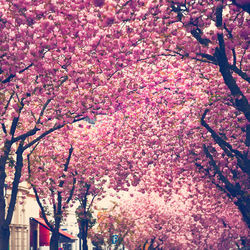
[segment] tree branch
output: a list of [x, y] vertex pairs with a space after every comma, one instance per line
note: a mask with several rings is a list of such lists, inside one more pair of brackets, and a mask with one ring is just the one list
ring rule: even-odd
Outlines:
[[[73, 152], [73, 149], [72, 144], [69, 150], [68, 156], [65, 164], [64, 165], [64, 171], [67, 172], [69, 165], [71, 157]], [[59, 187], [63, 187], [64, 183], [64, 180], [61, 180], [59, 184]], [[64, 173], [61, 177], [65, 177]]]
[[7, 210], [6, 223], [9, 225], [11, 222], [12, 218], [16, 202], [16, 198], [17, 196], [19, 183], [20, 181], [23, 164], [23, 155], [22, 157], [23, 152], [23, 148], [24, 140], [22, 140], [19, 145], [16, 152], [16, 157], [15, 174], [14, 179], [12, 185], [11, 199], [10, 200], [8, 211]]
[[16, 129], [20, 116], [20, 114], [24, 106], [23, 101], [19, 102], [18, 103], [19, 108], [18, 111], [18, 117], [16, 117], [13, 119], [10, 131], [10, 133], [12, 136], [13, 138], [16, 130]]
[[229, 64], [229, 66], [228, 64], [229, 68], [237, 74], [243, 79], [250, 83], [250, 77], [235, 65], [233, 64], [234, 65]]
[[[2, 81], [2, 83], [6, 83], [11, 81], [11, 79], [12, 79], [17, 75], [15, 74], [10, 74], [7, 78]], [[26, 67], [18, 72], [20, 74], [27, 70], [32, 66], [33, 66], [33, 63], [32, 63]]]
[[195, 164], [199, 169], [204, 171], [210, 178], [209, 178], [212, 183], [213, 184], [219, 189], [223, 191], [223, 192], [227, 194], [227, 196], [231, 199], [232, 197], [228, 191], [223, 187], [217, 183], [213, 180], [214, 176], [211, 175], [208, 169], [205, 168], [205, 167], [198, 163], [195, 163]]
[[207, 129], [211, 134], [216, 143], [221, 147], [226, 154], [227, 155], [230, 157], [234, 156], [233, 153], [238, 157], [240, 157], [242, 159], [245, 157], [237, 150], [233, 149], [231, 145], [228, 143], [221, 137], [206, 123], [205, 118], [207, 114], [209, 111], [209, 109], [206, 109], [203, 114], [201, 118], [201, 125]]
[[[24, 140], [28, 137], [36, 134], [36, 132], [40, 130], [41, 129], [39, 129], [36, 127], [31, 130], [23, 134], [12, 139], [13, 144], [14, 143], [21, 140]], [[37, 142], [37, 141], [31, 145], [29, 146], [31, 146]], [[26, 146], [25, 150], [27, 148]]]
[[39, 115], [39, 117], [36, 123], [37, 124], [39, 124], [44, 113], [47, 107], [52, 100], [53, 99], [48, 99], [45, 104], [44, 104], [42, 109]]
[[[34, 149], [27, 155], [28, 169], [28, 171], [30, 182], [29, 182], [32, 187], [33, 190], [36, 198], [37, 204], [38, 202], [39, 207], [41, 210], [42, 216], [49, 228], [52, 230], [54, 229], [53, 225], [48, 221], [46, 213], [44, 208], [41, 202], [36, 188], [34, 184], [32, 183], [31, 178], [31, 168], [30, 159], [30, 155], [33, 153]], [[37, 143], [36, 147], [38, 145]]]
[[[67, 204], [70, 202], [73, 196], [75, 188], [76, 180], [76, 178], [73, 178], [73, 183], [72, 188], [70, 192], [70, 194], [67, 200], [66, 201]], [[65, 206], [62, 208], [65, 209]]]
[[236, 187], [237, 186], [232, 185], [229, 181], [222, 173], [216, 163], [213, 157], [209, 151], [208, 147], [204, 144], [203, 145], [203, 149], [206, 156], [210, 161], [210, 164], [213, 168], [215, 172], [219, 177], [221, 181], [225, 184], [227, 189], [233, 197], [235, 197], [242, 192], [241, 191], [241, 190]]

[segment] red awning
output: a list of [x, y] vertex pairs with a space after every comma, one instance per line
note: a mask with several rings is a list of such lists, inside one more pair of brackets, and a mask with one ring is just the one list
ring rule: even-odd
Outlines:
[[[68, 239], [73, 240], [75, 240], [78, 239], [74, 236], [73, 236], [70, 234], [60, 229], [59, 230], [60, 235], [67, 238]], [[49, 230], [51, 229], [49, 228], [44, 220], [45, 219], [39, 218], [30, 218], [35, 221]]]

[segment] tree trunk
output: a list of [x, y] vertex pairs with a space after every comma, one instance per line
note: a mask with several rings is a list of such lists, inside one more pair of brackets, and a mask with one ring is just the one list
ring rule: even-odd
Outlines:
[[81, 230], [82, 246], [82, 250], [88, 250], [87, 238], [88, 230], [88, 219], [84, 219], [83, 221], [82, 219], [81, 226]]
[[50, 239], [50, 250], [58, 250], [59, 246], [59, 238], [60, 236], [59, 231], [52, 231], [52, 235]]
[[248, 194], [245, 192], [241, 192], [244, 194], [242, 194], [237, 197], [238, 199], [235, 203], [236, 206], [238, 206], [238, 208], [240, 211], [243, 217], [243, 219], [246, 223], [249, 229], [250, 227], [250, 199], [248, 198]]
[[88, 250], [87, 238], [85, 237], [86, 238], [82, 239], [82, 250]]
[[5, 215], [6, 210], [5, 189], [5, 181], [6, 177], [5, 166], [10, 150], [11, 146], [11, 144], [9, 141], [8, 143], [6, 142], [4, 146], [7, 149], [4, 151], [4, 155], [0, 157], [0, 249], [5, 250], [9, 249], [8, 248], [9, 236], [10, 234], [9, 229], [9, 225], [5, 223], [7, 222], [5, 220], [6, 214]]
[[9, 226], [7, 226], [1, 225], [0, 228], [0, 249], [3, 250], [8, 250], [9, 241], [10, 233]]
[[[23, 164], [23, 141], [21, 141], [16, 152], [16, 157], [15, 172], [14, 179], [12, 183], [12, 187], [10, 201], [8, 205], [7, 214], [6, 211], [6, 203], [4, 191], [5, 187], [4, 185], [6, 176], [5, 169], [6, 160], [8, 155], [7, 154], [9, 151], [6, 153], [5, 158], [1, 156], [0, 163], [0, 250], [8, 250], [9, 241], [10, 235], [10, 231], [9, 226], [11, 222], [13, 215], [15, 207], [18, 190], [19, 183], [20, 181]], [[10, 145], [9, 147], [8, 151], [10, 149]]]

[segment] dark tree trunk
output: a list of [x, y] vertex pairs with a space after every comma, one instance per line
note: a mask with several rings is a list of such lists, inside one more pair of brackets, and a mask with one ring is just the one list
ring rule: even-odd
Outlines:
[[81, 221], [81, 232], [82, 246], [82, 250], [88, 250], [87, 238], [88, 230], [88, 219], [85, 219]]
[[10, 234], [9, 225], [4, 226], [4, 225], [0, 227], [0, 249], [3, 250], [8, 250], [9, 240]]
[[88, 184], [86, 184], [86, 191], [82, 199], [80, 199], [81, 206], [84, 210], [83, 218], [80, 219], [79, 224], [80, 233], [82, 241], [82, 250], [88, 250], [87, 238], [88, 234], [89, 224], [89, 220], [87, 212], [87, 199], [89, 190], [91, 186]]
[[23, 145], [24, 141], [21, 141], [16, 152], [16, 157], [15, 172], [14, 179], [12, 185], [12, 189], [9, 206], [8, 205], [7, 215], [6, 212], [6, 203], [4, 193], [5, 185], [4, 187], [6, 175], [5, 170], [5, 166], [8, 156], [11, 145], [9, 142], [8, 147], [8, 148], [4, 155], [5, 156], [0, 159], [0, 249], [2, 250], [6, 250], [8, 249], [10, 234], [9, 226], [11, 222], [13, 215], [16, 202], [16, 198], [17, 196], [19, 183], [20, 181], [23, 164]]
[[249, 200], [248, 195], [245, 191], [243, 194], [244, 195], [241, 195], [235, 203], [236, 206], [238, 206], [238, 208], [240, 211], [242, 215], [244, 220], [246, 223], [249, 229], [250, 227], [250, 198]]
[[5, 166], [10, 150], [11, 146], [11, 143], [10, 142], [6, 142], [4, 146], [5, 148], [4, 155], [0, 157], [0, 249], [4, 249], [2, 250], [8, 249], [9, 235], [10, 235], [9, 230], [9, 224], [6, 223], [5, 218], [5, 211], [6, 206], [5, 195], [4, 188], [5, 190], [5, 181], [6, 177]]
[[[250, 200], [247, 194], [248, 193], [243, 190], [242, 190], [240, 185], [238, 184], [235, 185], [230, 182], [227, 178], [221, 171], [208, 147], [205, 145], [203, 145], [204, 152], [206, 156], [209, 160], [209, 162], [211, 166], [214, 171], [218, 176], [225, 186], [221, 189], [225, 191], [225, 193], [231, 198], [236, 198], [236, 201], [234, 201], [235, 204], [238, 208], [242, 215], [243, 219], [246, 223], [249, 228], [250, 228]], [[207, 125], [203, 119], [202, 121], [203, 125]], [[220, 147], [223, 148], [223, 145]], [[221, 144], [217, 142], [219, 145]], [[245, 168], [244, 166], [243, 169]]]
[[83, 239], [82, 240], [82, 250], [88, 250], [88, 248], [87, 239], [85, 238]]
[[59, 236], [60, 238], [59, 230], [55, 230], [55, 232], [53, 229], [52, 234], [52, 235], [50, 239], [50, 250], [58, 250], [59, 244]]

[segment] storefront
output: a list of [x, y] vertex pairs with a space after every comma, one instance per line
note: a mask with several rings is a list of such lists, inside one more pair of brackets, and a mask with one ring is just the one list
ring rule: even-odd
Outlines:
[[[50, 229], [42, 218], [30, 218], [30, 249], [33, 250], [45, 250], [49, 249], [50, 239]], [[60, 249], [65, 250], [72, 250], [72, 243], [74, 243], [77, 238], [66, 232], [60, 229], [59, 228], [60, 237], [59, 241], [59, 245]]]

